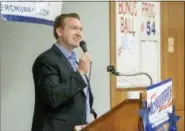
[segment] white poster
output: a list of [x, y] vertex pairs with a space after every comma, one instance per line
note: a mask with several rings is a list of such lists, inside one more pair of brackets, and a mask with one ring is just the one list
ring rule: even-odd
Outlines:
[[4, 2], [0, 2], [0, 15], [3, 20], [12, 21], [26, 22], [31, 23], [35, 23], [49, 25], [53, 25], [54, 20], [57, 15], [61, 14], [62, 8], [62, 1], [60, 2], [55, 2], [43, 0], [40, 1], [34, 0], [30, 1], [26, 1], [22, 2], [20, 1], [14, 2], [8, 1]]
[[[115, 6], [116, 6], [115, 10], [116, 30], [116, 70], [124, 74], [133, 74], [137, 73], [144, 72], [148, 74], [152, 77], [154, 83], [160, 81], [160, 2], [148, 2], [142, 1], [130, 0], [128, 1], [119, 1], [115, 2]], [[123, 77], [121, 76], [117, 77], [117, 88], [141, 87], [146, 87], [150, 85], [150, 80], [147, 76], [143, 75], [137, 75], [135, 76]]]

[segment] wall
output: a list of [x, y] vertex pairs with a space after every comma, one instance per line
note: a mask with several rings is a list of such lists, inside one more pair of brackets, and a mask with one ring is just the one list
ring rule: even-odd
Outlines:
[[26, 131], [30, 130], [33, 111], [34, 103], [34, 88], [31, 69], [34, 60], [39, 53], [50, 47], [53, 41], [52, 32], [52, 28], [48, 26], [32, 24], [20, 23], [5, 22], [1, 22], [0, 27], [0, 41], [1, 45], [0, 49], [1, 55], [1, 71], [0, 69], [1, 75], [1, 131]]
[[[31, 69], [34, 60], [37, 56], [40, 53], [51, 46], [54, 41], [52, 31], [52, 27], [43, 25], [23, 23], [11, 22], [5, 22], [0, 19], [0, 64], [1, 96], [1, 131], [29, 131], [31, 126], [33, 110], [34, 106], [34, 88]], [[109, 74], [106, 70], [106, 66], [109, 65], [109, 2], [64, 2], [63, 7], [63, 12], [74, 12], [79, 13], [82, 22], [84, 26], [84, 40], [87, 42], [89, 51], [93, 54], [93, 59], [91, 79], [92, 91], [95, 97], [95, 101], [94, 106], [99, 116], [104, 113], [110, 109], [110, 89]], [[82, 54], [81, 49], [76, 49], [77, 53]]]
[[[175, 105], [176, 113], [180, 118], [180, 119], [177, 123], [177, 130], [180, 131], [184, 131], [184, 2], [161, 2], [161, 57], [162, 79], [170, 78], [172, 79], [173, 91], [173, 104]], [[173, 38], [174, 39], [173, 46], [170, 46], [170, 44], [168, 40], [169, 38]], [[170, 51], [170, 48], [173, 48], [173, 51]]]

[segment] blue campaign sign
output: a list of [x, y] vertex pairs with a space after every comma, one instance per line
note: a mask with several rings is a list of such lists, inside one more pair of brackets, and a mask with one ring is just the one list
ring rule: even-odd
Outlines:
[[175, 113], [175, 107], [172, 103], [172, 80], [171, 78], [165, 80], [155, 84], [148, 87], [147, 88], [147, 104], [145, 107], [144, 105], [141, 111], [140, 110], [140, 115], [143, 119], [143, 121], [144, 131], [156, 131], [160, 130], [177, 131], [176, 123], [179, 119], [179, 118]]
[[25, 2], [18, 1], [16, 2], [0, 2], [0, 15], [1, 19], [8, 21], [14, 21], [31, 23], [35, 23], [49, 25], [53, 25], [54, 20], [57, 15], [61, 14], [62, 8], [62, 2], [42, 1], [38, 2], [36, 1], [29, 2], [31, 1]]

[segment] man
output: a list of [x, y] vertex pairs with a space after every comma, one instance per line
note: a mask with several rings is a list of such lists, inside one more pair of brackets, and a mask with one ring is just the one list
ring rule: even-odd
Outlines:
[[77, 57], [73, 49], [79, 47], [79, 44], [82, 38], [82, 30], [83, 28], [80, 22], [80, 17], [74, 13], [68, 14], [62, 14], [56, 17], [54, 25], [54, 35], [57, 40], [57, 42], [48, 50], [39, 55], [35, 61], [33, 67], [33, 75], [35, 87], [35, 106], [32, 127], [32, 131], [72, 131], [75, 125], [79, 125], [86, 124], [90, 121], [90, 112], [93, 112], [92, 106], [93, 104], [93, 95], [92, 95], [87, 77], [84, 75], [89, 71], [89, 66], [92, 60], [92, 56], [87, 52], [80, 57], [79, 62], [77, 62], [76, 57]]

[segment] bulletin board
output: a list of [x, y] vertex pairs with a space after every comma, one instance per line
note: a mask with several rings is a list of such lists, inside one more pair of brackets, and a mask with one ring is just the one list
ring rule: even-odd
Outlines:
[[[109, 12], [114, 14], [111, 20], [111, 26], [110, 24], [111, 31], [110, 35], [111, 39], [111, 60], [111, 64], [115, 66], [117, 71], [123, 74], [134, 74], [144, 72], [150, 75], [154, 83], [159, 82], [160, 80], [160, 21], [160, 2], [142, 2], [133, 0], [135, 1], [120, 1], [114, 2], [114, 12]], [[116, 88], [129, 88], [146, 87], [150, 85], [150, 80], [147, 76], [143, 75], [139, 75], [135, 76], [116, 76]]]

